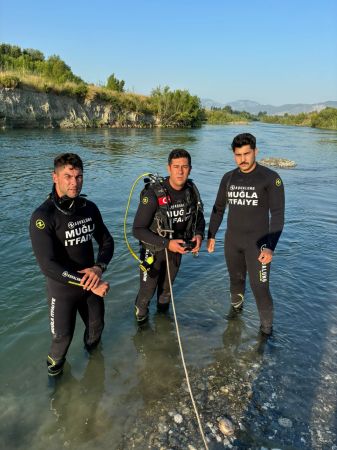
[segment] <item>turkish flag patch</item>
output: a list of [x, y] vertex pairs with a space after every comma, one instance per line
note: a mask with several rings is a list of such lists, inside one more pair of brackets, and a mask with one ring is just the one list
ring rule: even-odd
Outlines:
[[165, 196], [163, 197], [159, 197], [158, 199], [158, 203], [160, 206], [167, 205], [170, 200], [169, 196]]

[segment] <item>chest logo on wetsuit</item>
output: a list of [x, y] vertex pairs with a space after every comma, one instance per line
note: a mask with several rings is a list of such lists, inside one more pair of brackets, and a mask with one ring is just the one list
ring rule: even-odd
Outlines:
[[149, 201], [148, 196], [147, 198], [146, 196], [142, 198], [142, 202], [144, 205], [148, 204]]
[[45, 228], [45, 224], [43, 220], [41, 219], [37, 219], [35, 223], [36, 227], [41, 230], [43, 230]]
[[191, 215], [191, 208], [186, 206], [185, 203], [172, 204], [169, 211], [167, 211], [167, 216], [171, 218], [173, 224], [176, 223], [180, 223], [187, 222], [189, 219]]
[[258, 196], [254, 186], [242, 186], [230, 185], [230, 189], [227, 193], [228, 205], [254, 206], [258, 206]]
[[65, 230], [65, 239], [64, 243], [65, 247], [70, 246], [78, 245], [86, 242], [92, 240], [93, 233], [95, 229], [95, 225], [91, 217], [86, 218], [82, 219], [75, 222], [68, 222], [68, 227], [70, 230]]
[[277, 178], [275, 182], [275, 183], [277, 187], [281, 186], [282, 182], [280, 178]]

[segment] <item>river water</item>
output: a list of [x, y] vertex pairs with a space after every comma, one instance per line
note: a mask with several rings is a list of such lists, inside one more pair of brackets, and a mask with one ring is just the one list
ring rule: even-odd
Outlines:
[[[275, 306], [274, 336], [261, 346], [258, 330], [259, 322], [253, 296], [248, 288], [244, 312], [238, 320], [228, 322], [224, 317], [229, 305], [229, 283], [223, 256], [224, 220], [217, 236], [217, 251], [211, 256], [203, 248], [198, 259], [186, 254], [174, 287], [176, 307], [185, 356], [211, 448], [336, 449], [337, 435], [337, 293], [336, 248], [337, 200], [337, 132], [262, 124], [229, 126], [208, 126], [195, 130], [20, 130], [4, 131], [0, 133], [1, 265], [0, 429], [1, 449], [57, 449], [190, 448], [203, 448], [188, 400], [182, 401], [184, 379], [171, 312], [168, 316], [157, 315], [153, 301], [149, 326], [139, 330], [133, 318], [133, 307], [138, 285], [137, 265], [128, 252], [123, 239], [123, 218], [131, 184], [140, 174], [151, 171], [165, 175], [166, 159], [171, 148], [184, 147], [191, 152], [193, 167], [191, 176], [199, 187], [205, 206], [205, 215], [208, 220], [222, 174], [234, 167], [230, 145], [233, 136], [246, 130], [258, 136], [259, 158], [273, 156], [296, 160], [297, 167], [290, 170], [278, 170], [286, 189], [286, 225], [273, 260], [271, 285]], [[45, 296], [45, 283], [32, 254], [28, 233], [30, 215], [50, 191], [52, 162], [55, 155], [67, 151], [76, 152], [83, 158], [85, 165], [84, 192], [98, 204], [105, 222], [115, 238], [115, 255], [105, 276], [110, 281], [111, 289], [106, 299], [106, 325], [101, 348], [91, 356], [84, 351], [82, 342], [83, 324], [78, 320], [63, 377], [56, 383], [48, 382], [45, 359], [49, 348], [48, 313]], [[235, 434], [227, 440], [215, 427], [219, 416], [233, 420]], [[129, 213], [129, 231], [141, 188], [139, 183], [134, 194]], [[172, 413], [181, 413], [184, 422], [175, 424]], [[240, 384], [250, 387], [244, 394], [240, 390]], [[136, 242], [130, 237], [133, 247], [137, 248]]]

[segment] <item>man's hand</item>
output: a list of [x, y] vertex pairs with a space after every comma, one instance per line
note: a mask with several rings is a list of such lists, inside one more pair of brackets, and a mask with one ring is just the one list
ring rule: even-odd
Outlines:
[[207, 249], [209, 253], [210, 253], [214, 252], [215, 248], [215, 238], [209, 238], [207, 242]]
[[98, 296], [103, 297], [109, 292], [110, 287], [109, 283], [104, 281], [100, 281], [97, 287], [91, 290], [94, 294]]
[[199, 235], [195, 235], [191, 240], [192, 242], [196, 241], [196, 245], [191, 251], [191, 253], [198, 253], [202, 244], [202, 236]]
[[95, 266], [92, 266], [94, 267], [84, 269], [80, 271], [77, 272], [82, 273], [84, 273], [80, 283], [83, 287], [83, 289], [87, 290], [89, 291], [94, 289], [97, 288], [102, 276], [102, 271], [99, 267]]
[[173, 239], [169, 241], [168, 250], [174, 253], [179, 253], [184, 254], [188, 252], [180, 245], [184, 243], [184, 240], [180, 239]]
[[258, 258], [259, 262], [260, 262], [263, 264], [267, 264], [271, 262], [273, 257], [273, 251], [267, 248], [264, 248], [261, 252]]

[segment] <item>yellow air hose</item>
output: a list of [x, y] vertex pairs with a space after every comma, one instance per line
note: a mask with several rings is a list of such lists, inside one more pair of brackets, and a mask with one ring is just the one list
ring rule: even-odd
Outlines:
[[140, 259], [137, 255], [133, 250], [128, 240], [127, 233], [127, 218], [131, 200], [134, 190], [138, 182], [143, 178], [152, 174], [148, 173], [144, 173], [137, 178], [133, 184], [130, 191], [124, 217], [124, 238], [128, 249], [131, 255], [142, 265], [143, 262]]
[[[175, 307], [173, 293], [171, 278], [170, 273], [168, 256], [167, 249], [165, 249], [166, 263], [168, 275], [171, 296], [171, 300], [174, 317], [175, 324], [178, 340], [179, 348], [188, 388], [194, 410], [199, 428], [199, 430], [205, 449], [208, 450], [208, 446], [201, 422], [200, 417], [194, 398], [191, 387], [188, 373], [185, 361], [181, 340], [178, 324]], [[144, 264], [133, 250], [128, 240], [127, 235], [127, 217], [130, 204], [133, 193], [136, 186], [140, 179], [153, 175], [149, 173], [146, 173], [141, 175], [136, 179], [131, 188], [128, 200], [124, 218], [124, 238], [129, 251], [134, 258], [140, 263], [140, 267], [144, 272], [148, 269], [142, 265]]]

